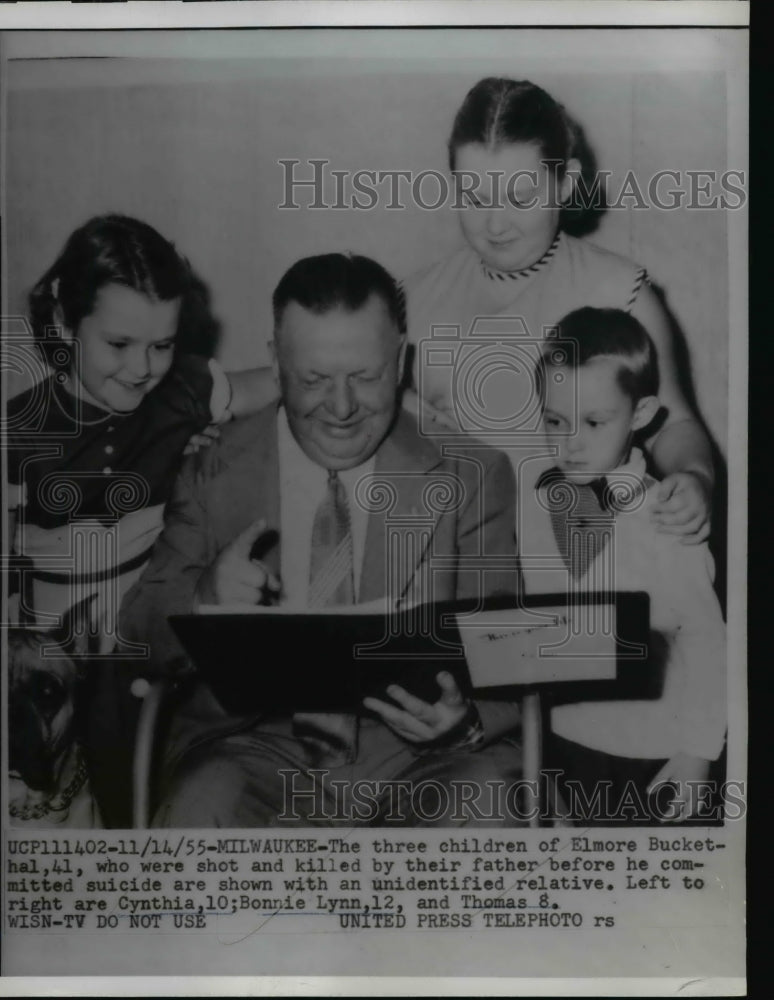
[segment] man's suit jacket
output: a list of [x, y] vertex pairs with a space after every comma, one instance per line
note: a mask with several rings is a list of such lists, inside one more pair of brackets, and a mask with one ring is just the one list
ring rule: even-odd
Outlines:
[[[414, 418], [401, 411], [377, 452], [370, 488], [363, 492], [369, 499], [369, 512], [358, 602], [401, 596], [422, 602], [518, 593], [515, 538], [515, 481], [507, 457], [473, 440], [449, 447], [447, 456], [419, 433]], [[150, 643], [152, 663], [161, 669], [184, 654], [166, 621], [169, 615], [191, 613], [198, 578], [226, 546], [258, 517], [266, 520], [268, 529], [279, 527], [280, 513], [277, 408], [274, 404], [255, 415], [229, 425], [218, 442], [186, 462], [178, 478], [150, 564], [122, 605], [121, 634], [126, 639]], [[518, 724], [517, 707], [506, 703], [478, 703], [489, 742]], [[406, 546], [410, 558], [386, 560], [387, 531], [414, 532], [415, 543]], [[212, 717], [212, 724], [228, 729], [228, 720], [209, 698], [197, 714]], [[281, 537], [261, 559], [278, 576], [281, 564]]]

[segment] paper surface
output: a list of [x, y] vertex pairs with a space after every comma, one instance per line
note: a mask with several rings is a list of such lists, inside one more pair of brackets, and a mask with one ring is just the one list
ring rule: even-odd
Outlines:
[[[406, 210], [357, 208], [350, 186], [340, 190], [334, 171], [423, 171], [425, 204], [446, 175], [448, 131], [466, 90], [484, 76], [534, 79], [574, 113], [607, 181], [609, 209], [584, 239], [643, 264], [676, 318], [698, 409], [717, 449], [728, 486], [727, 524], [717, 512], [713, 532], [719, 579], [727, 595], [729, 732], [719, 769], [724, 808], [721, 826], [569, 826], [546, 813], [532, 829], [524, 817], [493, 820], [490, 829], [303, 826], [278, 829], [66, 829], [50, 817], [21, 824], [8, 815], [7, 738], [3, 747], [3, 975], [0, 992], [7, 995], [412, 995], [743, 995], [745, 956], [747, 385], [747, 4], [636, 4], [286, 4], [2, 5], [0, 27], [37, 30], [3, 31], [3, 335], [27, 359], [27, 293], [56, 257], [70, 232], [92, 215], [112, 210], [138, 216], [163, 231], [205, 277], [221, 325], [216, 357], [231, 372], [269, 363], [273, 289], [285, 269], [303, 254], [345, 250], [371, 255], [402, 279], [464, 247], [457, 210], [421, 208], [397, 175], [380, 190], [404, 196]], [[565, 622], [533, 629], [495, 613], [461, 629], [471, 671], [481, 686], [612, 678], [611, 636], [571, 635], [558, 658], [544, 647], [564, 638]], [[281, 161], [296, 163], [299, 201], [312, 201], [313, 159], [325, 164], [320, 196], [332, 209], [285, 209], [288, 169]], [[30, 367], [13, 362], [3, 367], [5, 398], [28, 387]], [[280, 655], [250, 650], [250, 670], [286, 670]], [[204, 607], [206, 613], [294, 614], [293, 608]], [[377, 601], [350, 610], [365, 614], [390, 611]], [[215, 773], [201, 795], [216, 795], [221, 781]], [[513, 747], [514, 761], [529, 741], [523, 734]], [[705, 204], [720, 192], [730, 207]]]
[[615, 633], [591, 633], [575, 627], [566, 607], [541, 608], [541, 614], [554, 619], [555, 624], [535, 625], [534, 620], [526, 621], [524, 612], [488, 612], [457, 619], [473, 686], [477, 689], [512, 684], [532, 685], [551, 682], [613, 679], [616, 675], [616, 650]]

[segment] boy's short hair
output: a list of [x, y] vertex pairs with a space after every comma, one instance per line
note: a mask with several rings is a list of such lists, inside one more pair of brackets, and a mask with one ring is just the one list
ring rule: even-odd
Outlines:
[[[618, 361], [617, 379], [620, 389], [636, 404], [641, 398], [658, 394], [658, 372], [656, 352], [650, 336], [638, 320], [621, 309], [584, 307], [568, 314], [557, 325], [558, 344], [549, 340], [544, 349], [538, 367], [538, 383], [541, 399], [545, 399], [545, 367], [580, 368], [596, 358], [605, 357]], [[561, 341], [572, 341], [572, 347], [569, 351], [562, 348]]]
[[273, 313], [275, 330], [279, 328], [286, 307], [293, 301], [319, 316], [339, 306], [351, 312], [360, 309], [373, 294], [382, 300], [400, 333], [405, 331], [405, 311], [401, 291], [396, 281], [380, 264], [368, 257], [352, 254], [332, 253], [304, 258], [296, 262], [282, 277], [273, 294]]

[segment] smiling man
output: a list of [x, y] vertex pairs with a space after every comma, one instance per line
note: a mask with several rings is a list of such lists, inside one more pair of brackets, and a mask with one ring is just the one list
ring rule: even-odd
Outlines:
[[[197, 604], [288, 604], [304, 608], [342, 607], [381, 600], [384, 606], [516, 593], [513, 473], [505, 456], [472, 441], [446, 455], [419, 434], [415, 420], [398, 408], [405, 349], [398, 288], [388, 272], [369, 258], [333, 254], [299, 260], [282, 278], [273, 296], [275, 330], [271, 350], [282, 402], [227, 428], [219, 443], [184, 467], [151, 565], [125, 603], [122, 626], [129, 637], [150, 642], [155, 661], [164, 663], [181, 654], [165, 620], [170, 613], [190, 612]], [[363, 782], [402, 783], [398, 802], [390, 787], [369, 822], [420, 824], [428, 819], [407, 807], [413, 782], [468, 784], [511, 783], [521, 775], [516, 704], [466, 700], [449, 673], [438, 674], [438, 700], [429, 703], [392, 684], [388, 700], [367, 698], [359, 714], [296, 712], [290, 718], [272, 711], [270, 673], [282, 668], [275, 650], [257, 650], [245, 669], [267, 672], [267, 704], [261, 717], [226, 718], [202, 684], [197, 685], [176, 726], [157, 825], [245, 827], [319, 821], [321, 800], [330, 799], [343, 823], [356, 822], [350, 790]], [[429, 525], [429, 542], [395, 561], [386, 522]], [[322, 784], [314, 804], [307, 795], [288, 803], [288, 772], [307, 780], [311, 769]], [[452, 795], [448, 811], [433, 809], [433, 822], [468, 823], [482, 817], [457, 807]], [[451, 492], [443, 502], [432, 499], [438, 486]]]
[[[396, 317], [391, 314], [389, 301], [375, 290], [354, 312], [345, 303], [332, 303], [325, 272], [312, 274], [321, 281], [317, 289], [312, 282], [298, 281], [309, 266], [303, 261], [283, 279], [275, 295], [275, 340], [273, 344], [274, 368], [290, 430], [307, 457], [327, 469], [342, 470], [356, 467], [372, 456], [387, 433], [395, 414], [396, 386], [405, 351], [405, 339], [397, 333]], [[375, 284], [383, 276], [374, 270]], [[330, 262], [336, 267], [336, 256]]]

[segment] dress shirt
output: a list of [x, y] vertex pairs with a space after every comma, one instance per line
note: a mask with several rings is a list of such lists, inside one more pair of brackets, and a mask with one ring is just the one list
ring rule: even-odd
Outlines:
[[[291, 432], [284, 408], [280, 407], [278, 414], [278, 441], [280, 497], [281, 603], [305, 608], [308, 602], [312, 531], [316, 511], [326, 494], [328, 470], [312, 461], [301, 448]], [[347, 495], [353, 543], [354, 587], [357, 599], [365, 546], [368, 514], [355, 500], [355, 487], [360, 479], [373, 473], [375, 455], [361, 465], [338, 473]]]

